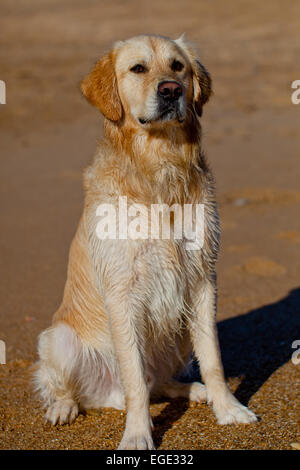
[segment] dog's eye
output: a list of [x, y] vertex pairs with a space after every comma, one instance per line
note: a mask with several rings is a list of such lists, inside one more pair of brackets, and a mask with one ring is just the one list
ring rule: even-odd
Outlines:
[[171, 66], [172, 70], [174, 71], [181, 72], [184, 67], [184, 65], [180, 62], [176, 60], [174, 60]]
[[143, 65], [139, 64], [137, 64], [131, 68], [130, 71], [134, 72], [135, 73], [143, 73], [147, 70], [146, 69]]

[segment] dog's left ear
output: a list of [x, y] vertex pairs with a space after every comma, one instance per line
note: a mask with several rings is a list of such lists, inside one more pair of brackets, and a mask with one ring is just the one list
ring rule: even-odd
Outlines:
[[212, 91], [212, 81], [210, 75], [203, 65], [195, 58], [192, 65], [193, 75], [194, 102], [194, 106], [198, 116], [202, 116], [203, 109], [203, 105], [208, 101], [211, 95]]
[[91, 72], [81, 83], [81, 90], [84, 96], [95, 106], [99, 108], [103, 115], [112, 121], [117, 121], [121, 119], [122, 115], [122, 106], [117, 87], [117, 81], [114, 69], [111, 53], [104, 55], [97, 63]]
[[202, 116], [203, 106], [209, 99], [212, 93], [212, 83], [210, 75], [204, 66], [200, 62], [197, 58], [194, 46], [191, 42], [187, 41], [183, 33], [175, 42], [187, 55], [190, 61], [192, 69], [193, 77], [193, 83], [194, 105], [195, 110], [198, 116]]

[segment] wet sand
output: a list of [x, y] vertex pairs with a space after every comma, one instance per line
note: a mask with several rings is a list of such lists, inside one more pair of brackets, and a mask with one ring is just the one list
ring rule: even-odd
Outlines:
[[81, 79], [113, 41], [142, 33], [161, 33], [175, 38], [184, 32], [199, 45], [201, 59], [211, 73], [214, 84], [214, 96], [203, 111], [203, 145], [216, 177], [222, 225], [222, 241], [218, 272], [219, 293], [218, 308], [218, 323], [222, 353], [226, 375], [236, 396], [258, 414], [260, 421], [254, 425], [218, 426], [210, 406], [175, 400], [151, 404], [151, 412], [155, 423], [154, 439], [158, 449], [292, 449], [291, 443], [300, 442], [300, 366], [291, 361], [293, 340], [300, 339], [300, 217], [300, 107], [291, 103], [291, 82], [300, 78], [299, 55], [300, 5], [291, 2], [283, 6], [281, 1], [206, 2], [173, 0], [172, 5], [156, 0], [101, 1], [21, 0], [17, 5], [9, 0], [2, 0], [0, 8], [1, 47], [0, 52], [0, 78], [7, 84], [7, 105], [0, 105], [1, 174], [0, 247], [0, 339], [7, 343], [7, 365], [0, 365], [0, 449], [115, 449], [120, 439], [125, 421], [125, 413], [114, 410], [90, 411], [71, 425], [53, 427], [43, 422], [43, 412], [30, 387], [29, 371], [36, 358], [37, 335], [48, 325], [61, 300], [66, 274], [69, 246], [81, 213], [83, 202], [81, 174], [90, 161], [101, 133], [102, 122], [98, 111], [90, 107], [80, 95], [78, 85]]

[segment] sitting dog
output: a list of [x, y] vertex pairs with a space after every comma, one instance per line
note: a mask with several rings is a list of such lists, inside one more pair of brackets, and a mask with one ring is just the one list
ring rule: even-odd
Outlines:
[[[62, 304], [54, 316], [52, 326], [40, 334], [39, 341], [39, 360], [35, 374], [36, 385], [47, 409], [46, 418], [53, 424], [72, 423], [80, 409], [107, 407], [127, 410], [126, 427], [119, 449], [154, 449], [149, 402], [151, 396], [181, 397], [211, 403], [219, 424], [256, 422], [254, 413], [239, 403], [226, 385], [221, 360], [215, 321], [216, 305], [216, 264], [219, 235], [219, 224], [214, 192], [214, 180], [201, 149], [201, 130], [200, 119], [203, 107], [211, 95], [211, 79], [205, 68], [197, 59], [193, 47], [182, 37], [174, 41], [166, 37], [145, 35], [116, 43], [111, 51], [103, 56], [81, 85], [83, 95], [104, 114], [104, 133], [92, 165], [85, 171], [84, 184], [86, 193], [84, 211], [70, 249], [68, 273]], [[199, 205], [204, 208], [202, 245], [188, 250], [189, 236], [176, 237], [176, 216], [169, 213], [171, 237], [129, 236], [99, 236], [99, 208], [117, 207], [121, 197], [132, 207], [143, 207], [150, 211], [153, 206], [161, 204], [163, 208]], [[181, 383], [174, 379], [189, 362], [192, 352], [198, 361], [204, 383]], [[122, 229], [124, 224], [118, 219], [117, 228]], [[159, 219], [159, 229], [165, 224]]]

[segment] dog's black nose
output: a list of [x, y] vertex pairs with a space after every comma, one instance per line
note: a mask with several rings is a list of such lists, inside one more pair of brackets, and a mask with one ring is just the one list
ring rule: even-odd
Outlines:
[[163, 98], [167, 100], [172, 101], [178, 100], [180, 96], [181, 96], [183, 91], [181, 86], [179, 83], [172, 81], [163, 81], [165, 82], [161, 82], [158, 86], [158, 95]]

